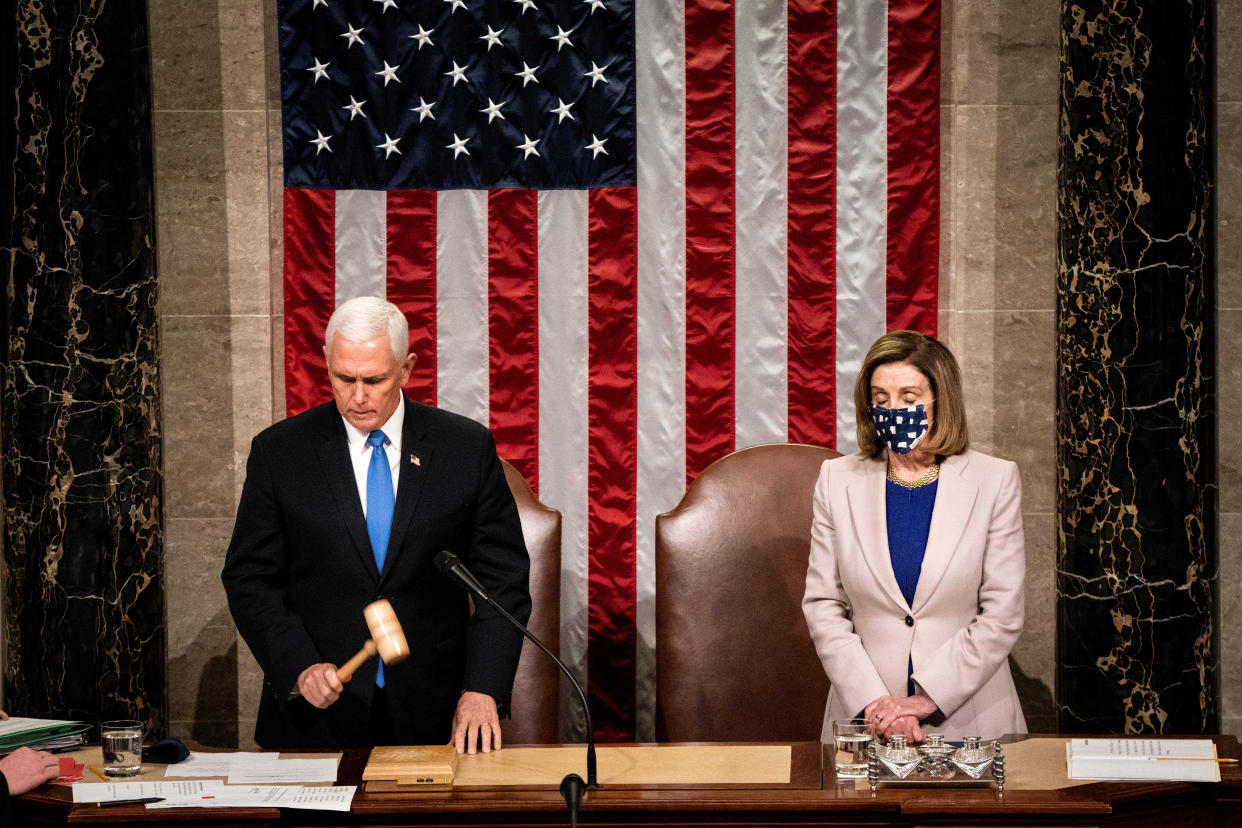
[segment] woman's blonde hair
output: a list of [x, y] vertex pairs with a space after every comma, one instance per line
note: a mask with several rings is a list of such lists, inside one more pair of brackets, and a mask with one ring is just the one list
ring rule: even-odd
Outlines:
[[891, 331], [880, 338], [869, 349], [862, 366], [854, 390], [857, 439], [860, 454], [869, 457], [879, 456], [885, 447], [877, 435], [871, 413], [871, 383], [875, 369], [881, 365], [908, 361], [927, 378], [935, 401], [931, 428], [919, 447], [940, 457], [964, 453], [969, 447], [968, 431], [958, 362], [947, 347], [934, 338], [912, 330]]

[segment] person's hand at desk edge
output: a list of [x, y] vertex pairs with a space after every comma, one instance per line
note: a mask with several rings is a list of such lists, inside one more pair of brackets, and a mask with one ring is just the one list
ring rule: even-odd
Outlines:
[[[4, 813], [9, 796], [22, 794], [58, 777], [59, 773], [59, 760], [51, 754], [43, 751], [37, 751], [27, 747], [22, 747], [0, 760], [0, 816]], [[8, 719], [8, 714], [0, 710], [0, 720]]]

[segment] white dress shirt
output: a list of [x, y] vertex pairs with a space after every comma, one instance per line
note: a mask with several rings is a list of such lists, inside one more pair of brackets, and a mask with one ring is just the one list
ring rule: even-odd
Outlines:
[[[346, 428], [348, 449], [364, 516], [367, 510], [367, 475], [373, 449], [367, 441], [370, 433], [359, 430], [342, 417]], [[384, 447], [391, 473], [393, 493], [395, 499], [398, 483], [402, 442], [402, 429], [405, 407], [404, 396], [402, 393], [396, 410], [381, 428], [385, 435]]]

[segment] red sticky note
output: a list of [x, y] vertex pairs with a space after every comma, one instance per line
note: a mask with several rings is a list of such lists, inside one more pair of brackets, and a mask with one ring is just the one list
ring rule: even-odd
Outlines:
[[85, 767], [84, 764], [76, 763], [72, 757], [59, 757], [59, 771], [60, 775], [57, 781], [69, 783], [81, 781]]

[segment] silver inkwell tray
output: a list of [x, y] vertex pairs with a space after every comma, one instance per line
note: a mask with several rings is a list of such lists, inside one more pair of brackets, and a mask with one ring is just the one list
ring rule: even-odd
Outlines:
[[873, 739], [868, 748], [868, 780], [872, 791], [881, 786], [993, 788], [1003, 791], [1005, 779], [1004, 755], [999, 741], [983, 742], [979, 736], [966, 736], [960, 748], [946, 743], [941, 734], [928, 734], [926, 742], [918, 747], [909, 746], [904, 736], [895, 735], [884, 745]]

